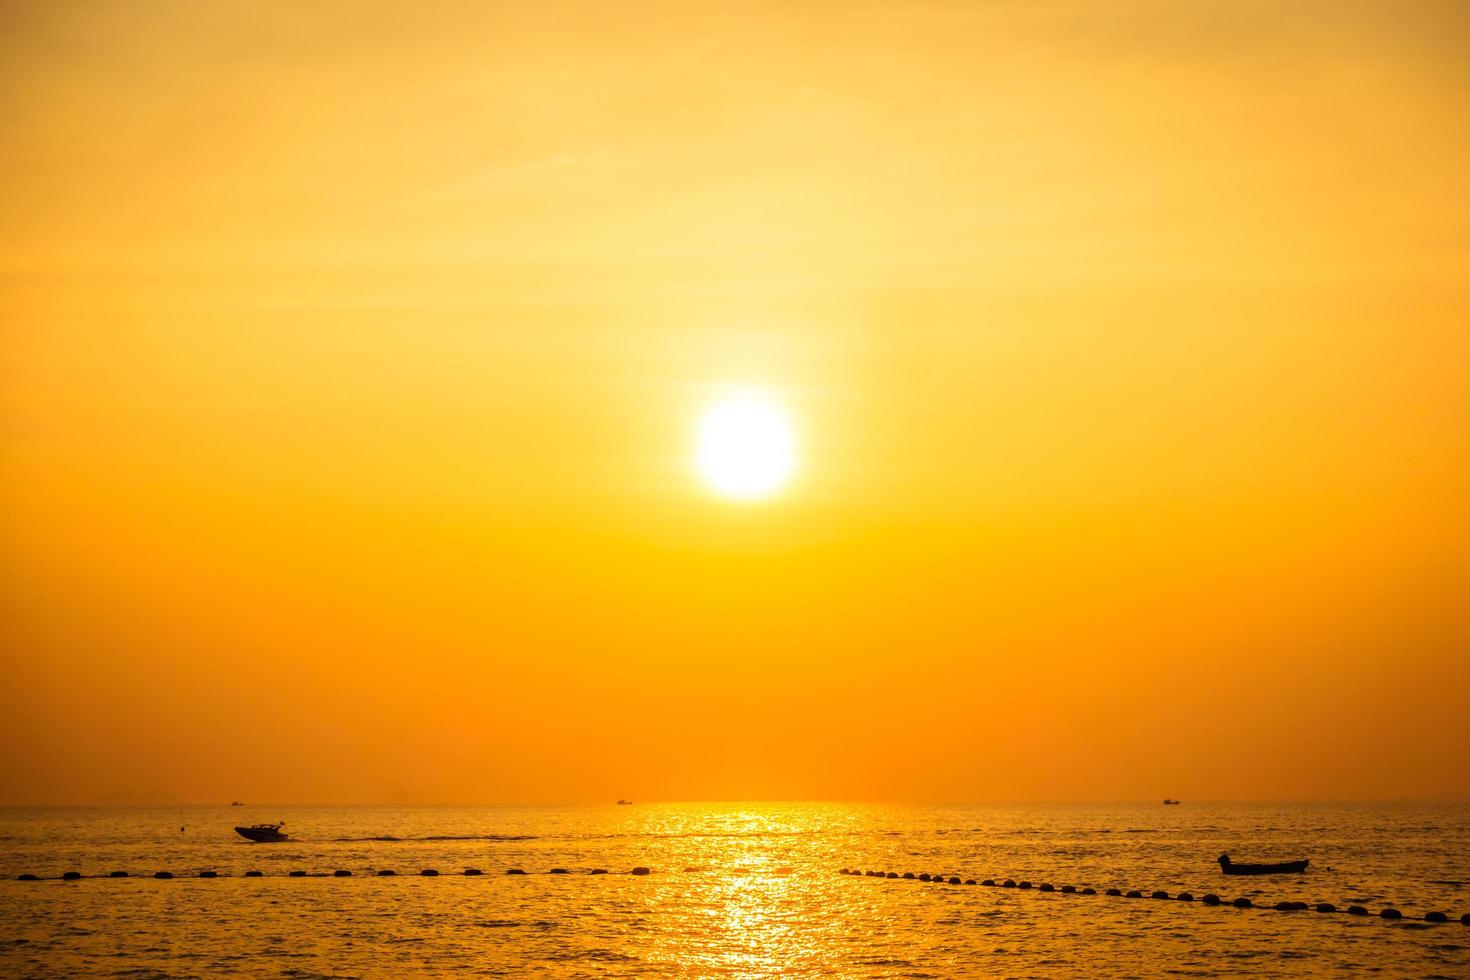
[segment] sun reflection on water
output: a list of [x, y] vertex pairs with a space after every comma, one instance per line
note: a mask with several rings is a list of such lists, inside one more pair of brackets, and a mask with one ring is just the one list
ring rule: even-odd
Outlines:
[[673, 933], [661, 932], [644, 955], [692, 975], [772, 976], [801, 968], [830, 970], [839, 936], [830, 934], [821, 919], [811, 916], [813, 891], [828, 887], [827, 876], [816, 876], [812, 860], [800, 857], [836, 817], [852, 818], [838, 807], [753, 807], [734, 805], [713, 809], [706, 806], [680, 827], [684, 840], [698, 843], [689, 853], [696, 856], [680, 873], [655, 883], [666, 914], [670, 905], [681, 908], [686, 918], [680, 933], [701, 938], [697, 942], [679, 941]]

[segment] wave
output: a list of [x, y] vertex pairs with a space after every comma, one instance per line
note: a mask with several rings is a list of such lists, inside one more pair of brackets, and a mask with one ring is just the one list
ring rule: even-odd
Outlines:
[[405, 842], [484, 841], [501, 842], [535, 840], [540, 838], [535, 835], [505, 835], [492, 834], [488, 835], [434, 835], [407, 837], [399, 837], [386, 835], [357, 837], [344, 837], [334, 838], [332, 842]]
[[342, 837], [331, 839], [335, 842], [400, 842], [402, 838], [390, 836], [369, 836], [367, 837]]
[[449, 835], [435, 835], [412, 839], [431, 841], [522, 841], [539, 839], [538, 835], [508, 835], [492, 834], [490, 835], [469, 835], [465, 836]]
[[429, 835], [400, 837], [391, 835], [379, 835], [330, 838], [332, 842], [442, 842], [465, 841], [508, 842], [539, 840], [585, 841], [594, 840], [643, 839], [757, 839], [812, 836], [818, 831], [802, 830], [795, 831], [703, 832], [671, 833], [649, 833], [645, 832], [598, 834], [542, 835], [496, 834], [478, 835]]

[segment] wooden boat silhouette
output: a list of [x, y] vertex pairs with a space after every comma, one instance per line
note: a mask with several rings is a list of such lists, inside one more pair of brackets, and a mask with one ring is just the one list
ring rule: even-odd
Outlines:
[[242, 836], [254, 842], [282, 842], [291, 839], [281, 829], [284, 823], [260, 824], [245, 827], [234, 827], [235, 831]]
[[1218, 859], [1223, 873], [1227, 875], [1262, 875], [1296, 873], [1304, 873], [1310, 861], [1306, 859], [1298, 861], [1285, 862], [1269, 864], [1236, 864], [1232, 862], [1228, 854], [1222, 854]]

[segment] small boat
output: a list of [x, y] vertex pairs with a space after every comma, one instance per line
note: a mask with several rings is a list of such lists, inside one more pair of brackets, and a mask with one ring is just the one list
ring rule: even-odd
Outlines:
[[1171, 799], [1167, 798], [1163, 800], [1163, 805], [1178, 805], [1182, 802], [1176, 799]]
[[234, 807], [239, 807], [245, 805], [241, 801], [235, 800], [237, 801], [232, 801], [231, 806]]
[[249, 840], [260, 843], [273, 842], [282, 842], [291, 839], [281, 830], [283, 823], [274, 824], [259, 824], [246, 827], [234, 827], [235, 831]]
[[625, 799], [620, 799], [617, 801], [617, 805], [632, 805], [632, 801]]
[[1227, 875], [1259, 875], [1303, 873], [1309, 864], [1309, 860], [1304, 860], [1267, 864], [1236, 864], [1232, 862], [1228, 854], [1222, 854], [1218, 859], [1223, 873]]

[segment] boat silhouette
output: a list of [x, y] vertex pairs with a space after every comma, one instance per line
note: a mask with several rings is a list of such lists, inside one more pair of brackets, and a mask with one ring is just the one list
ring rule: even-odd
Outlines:
[[283, 822], [272, 824], [259, 824], [246, 827], [238, 826], [234, 828], [237, 833], [251, 841], [260, 843], [273, 842], [283, 842], [289, 840], [289, 836], [282, 831]]
[[1236, 864], [1232, 862], [1228, 854], [1222, 854], [1218, 859], [1223, 873], [1227, 875], [1262, 875], [1296, 873], [1301, 873], [1305, 871], [1309, 863], [1307, 859], [1296, 861], [1267, 864]]

